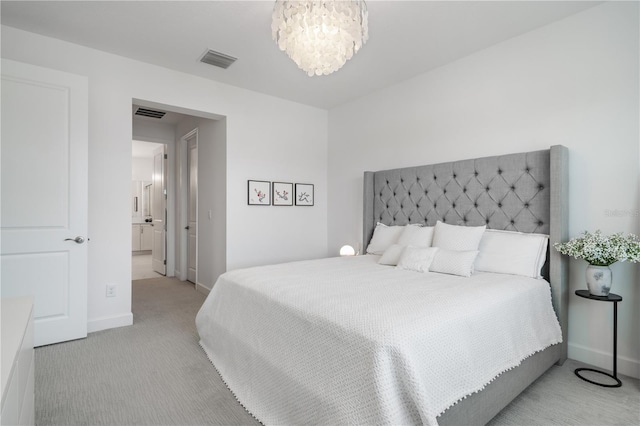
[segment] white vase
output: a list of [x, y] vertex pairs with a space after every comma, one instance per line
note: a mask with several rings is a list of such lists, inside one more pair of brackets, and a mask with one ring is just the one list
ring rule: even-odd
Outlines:
[[612, 273], [609, 266], [604, 266], [588, 265], [586, 269], [586, 279], [589, 292], [591, 295], [600, 296], [608, 296], [611, 287], [612, 279]]

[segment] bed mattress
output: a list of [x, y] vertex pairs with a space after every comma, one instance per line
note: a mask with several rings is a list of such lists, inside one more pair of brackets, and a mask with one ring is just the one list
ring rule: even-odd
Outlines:
[[437, 425], [437, 416], [463, 398], [481, 390], [502, 373], [517, 366], [526, 358], [562, 341], [561, 331], [552, 307], [549, 284], [543, 280], [501, 274], [477, 273], [470, 278], [433, 273], [420, 273], [377, 264], [377, 256], [368, 255], [298, 262], [230, 271], [220, 277], [197, 315], [196, 322], [203, 349], [229, 388], [248, 411], [264, 424], [418, 424]]

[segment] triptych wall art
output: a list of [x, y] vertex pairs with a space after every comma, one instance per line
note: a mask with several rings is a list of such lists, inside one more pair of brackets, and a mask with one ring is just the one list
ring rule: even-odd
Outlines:
[[314, 206], [314, 184], [277, 182], [248, 180], [248, 205], [280, 206]]

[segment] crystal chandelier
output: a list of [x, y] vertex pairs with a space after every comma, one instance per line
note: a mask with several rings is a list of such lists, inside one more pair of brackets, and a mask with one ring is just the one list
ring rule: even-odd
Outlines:
[[363, 0], [288, 1], [276, 0], [272, 17], [272, 36], [281, 50], [286, 52], [289, 57], [303, 70], [310, 76], [319, 75], [327, 75], [341, 68], [368, 40], [368, 16], [366, 4]]

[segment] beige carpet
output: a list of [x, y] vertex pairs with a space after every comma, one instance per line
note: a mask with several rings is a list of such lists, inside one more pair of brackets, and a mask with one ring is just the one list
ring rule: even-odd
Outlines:
[[[135, 281], [133, 287], [133, 303], [134, 325], [90, 334], [86, 339], [43, 347], [36, 349], [36, 421], [37, 425], [255, 425], [259, 424], [243, 408], [225, 386], [199, 346], [194, 318], [204, 299], [203, 295], [195, 291], [193, 286], [168, 277]], [[640, 425], [640, 386], [638, 380], [622, 377], [623, 388], [605, 389], [581, 381], [572, 372], [579, 365], [572, 360], [559, 367], [554, 367], [530, 387], [492, 421], [490, 425]]]
[[255, 421], [238, 403], [222, 382], [199, 345], [194, 318], [205, 297], [193, 289], [194, 285], [167, 278], [134, 281], [132, 298], [134, 325], [90, 334], [86, 339], [38, 348], [36, 354], [36, 425], [187, 425], [203, 424], [211, 425], [250, 424]]

